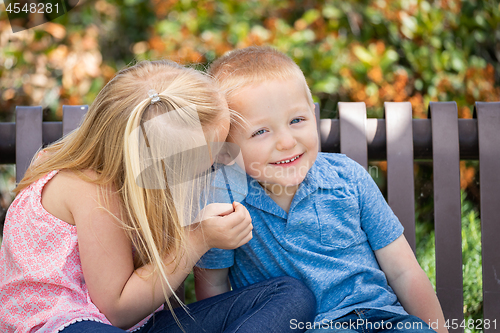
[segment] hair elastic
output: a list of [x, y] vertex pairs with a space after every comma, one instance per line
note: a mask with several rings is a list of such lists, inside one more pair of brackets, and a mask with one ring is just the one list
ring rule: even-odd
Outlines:
[[159, 94], [153, 89], [152, 89], [148, 91], [148, 95], [150, 99], [152, 105], [153, 104], [154, 104], [160, 100]]

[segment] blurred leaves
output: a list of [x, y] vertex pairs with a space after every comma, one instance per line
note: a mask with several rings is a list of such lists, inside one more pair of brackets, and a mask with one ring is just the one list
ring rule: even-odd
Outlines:
[[415, 117], [426, 117], [426, 106], [429, 101], [455, 100], [461, 108], [471, 108], [475, 100], [492, 101], [500, 99], [500, 6], [497, 1], [449, 0], [434, 1], [414, 0], [360, 0], [348, 2], [337, 0], [299, 2], [288, 0], [241, 1], [183, 0], [98, 0], [78, 7], [55, 21], [27, 31], [12, 34], [4, 10], [0, 15], [0, 120], [11, 120], [15, 105], [42, 105], [47, 112], [46, 119], [59, 119], [63, 104], [89, 104], [103, 85], [121, 68], [137, 60], [165, 58], [202, 68], [219, 56], [232, 49], [255, 45], [272, 45], [291, 56], [303, 70], [316, 100], [321, 102], [324, 117], [335, 117], [337, 101], [366, 101], [370, 117], [382, 116], [383, 101], [411, 101]]

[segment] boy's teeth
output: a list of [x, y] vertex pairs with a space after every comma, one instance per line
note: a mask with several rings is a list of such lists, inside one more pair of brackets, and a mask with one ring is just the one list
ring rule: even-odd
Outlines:
[[293, 158], [292, 159], [278, 162], [275, 163], [278, 164], [288, 163], [297, 159], [299, 156], [297, 156]]

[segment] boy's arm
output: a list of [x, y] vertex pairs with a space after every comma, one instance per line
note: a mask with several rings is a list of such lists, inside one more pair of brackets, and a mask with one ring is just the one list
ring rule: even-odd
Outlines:
[[196, 267], [194, 267], [195, 285], [195, 289], [196, 297], [198, 301], [224, 293], [230, 291], [230, 286], [229, 282], [228, 275], [229, 268], [217, 269], [207, 269]]
[[385, 247], [375, 251], [376, 257], [381, 268], [387, 277], [389, 284], [395, 292], [399, 300], [407, 312], [422, 319], [427, 323], [437, 323], [437, 332], [442, 333], [447, 333], [448, 331], [444, 324], [445, 322], [443, 313], [439, 301], [429, 280], [425, 273], [421, 268], [404, 236], [402, 235]]

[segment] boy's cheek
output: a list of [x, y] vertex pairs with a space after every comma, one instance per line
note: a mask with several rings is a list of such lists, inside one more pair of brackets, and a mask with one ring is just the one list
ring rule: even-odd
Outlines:
[[260, 163], [256, 162], [245, 163], [245, 172], [254, 178], [259, 179], [263, 176], [263, 172], [261, 171], [261, 167]]

